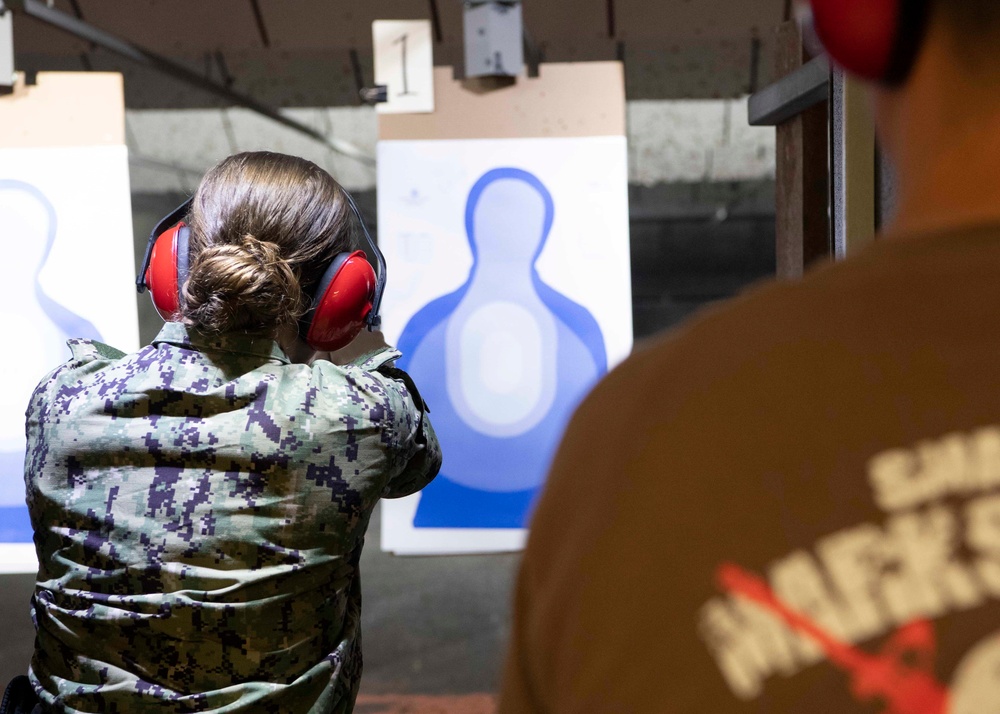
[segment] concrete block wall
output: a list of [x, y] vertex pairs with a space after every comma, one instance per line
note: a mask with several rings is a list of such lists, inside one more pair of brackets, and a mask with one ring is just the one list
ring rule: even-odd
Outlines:
[[[265, 149], [305, 156], [327, 169], [351, 191], [374, 189], [376, 176], [374, 168], [335, 152], [311, 138], [242, 108], [218, 109], [129, 109], [126, 114], [126, 134], [132, 160], [131, 178], [133, 190], [138, 193], [191, 192], [202, 173], [221, 158], [240, 151]], [[664, 184], [755, 181], [773, 178], [775, 169], [775, 129], [748, 126], [746, 98], [709, 100], [635, 100], [627, 103], [630, 184], [645, 186]], [[282, 111], [335, 140], [346, 141], [374, 157], [377, 137], [376, 113], [369, 107], [299, 107]]]

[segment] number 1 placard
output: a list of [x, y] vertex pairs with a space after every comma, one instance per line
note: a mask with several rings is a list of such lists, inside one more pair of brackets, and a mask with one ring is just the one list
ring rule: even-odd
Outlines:
[[378, 113], [428, 113], [434, 110], [432, 41], [430, 20], [378, 20], [373, 23], [374, 65], [375, 84], [387, 86], [388, 101], [377, 105]]

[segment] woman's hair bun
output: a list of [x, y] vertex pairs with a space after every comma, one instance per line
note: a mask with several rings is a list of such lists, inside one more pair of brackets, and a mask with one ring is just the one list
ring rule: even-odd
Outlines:
[[280, 247], [272, 242], [260, 240], [246, 233], [238, 243], [206, 246], [194, 260], [184, 290], [184, 311], [189, 321], [206, 331], [220, 333], [233, 331], [262, 332], [279, 325], [293, 323], [303, 312], [303, 297], [298, 280], [281, 254]]
[[353, 249], [350, 210], [343, 190], [326, 171], [305, 159], [271, 152], [249, 152], [227, 157], [205, 175], [196, 193], [187, 221], [190, 229], [190, 270], [182, 294], [183, 321], [199, 330], [210, 333], [241, 332], [275, 336], [280, 328], [293, 324], [307, 310], [307, 297], [316, 287], [325, 270], [337, 254]]

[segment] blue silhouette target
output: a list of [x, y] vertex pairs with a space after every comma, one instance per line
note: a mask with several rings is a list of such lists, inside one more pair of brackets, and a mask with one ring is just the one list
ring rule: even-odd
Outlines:
[[473, 186], [466, 204], [465, 225], [473, 260], [467, 281], [456, 291], [430, 302], [413, 316], [400, 335], [401, 367], [412, 374], [431, 410], [431, 418], [443, 446], [444, 462], [440, 476], [422, 492], [413, 525], [418, 528], [523, 528], [533, 499], [544, 480], [548, 465], [571, 413], [584, 394], [608, 368], [603, 335], [592, 314], [543, 282], [535, 268], [555, 219], [552, 195], [535, 175], [517, 168], [497, 168], [486, 173]]
[[[71, 337], [101, 340], [101, 336], [92, 323], [56, 301], [45, 292], [39, 277], [51, 254], [57, 231], [57, 214], [54, 206], [44, 193], [34, 185], [14, 179], [0, 179], [0, 229], [11, 241], [13, 258], [0, 265], [0, 299], [5, 305], [16, 306], [17, 318], [32, 328], [21, 337], [35, 341], [36, 352], [51, 360], [51, 365], [22, 360], [16, 352], [9, 364], [5, 362], [5, 379], [31, 383], [28, 393], [43, 373], [69, 355], [64, 342]], [[24, 412], [28, 404], [26, 399], [5, 405], [0, 428], [0, 542], [32, 542], [32, 532], [24, 499]]]

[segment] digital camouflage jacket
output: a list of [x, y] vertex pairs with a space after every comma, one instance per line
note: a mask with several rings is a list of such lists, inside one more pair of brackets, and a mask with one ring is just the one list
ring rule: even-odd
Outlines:
[[411, 379], [390, 364], [400, 353], [386, 349], [344, 367], [320, 360], [311, 366], [291, 363], [273, 340], [240, 336], [206, 337], [169, 322], [151, 345], [130, 356], [96, 342], [71, 340], [72, 358], [41, 381], [27, 410], [27, 497], [40, 567], [31, 609], [38, 634], [29, 677], [48, 712], [350, 712], [361, 675], [359, 558], [371, 512], [379, 498], [406, 496], [425, 486], [438, 471], [442, 454]]

